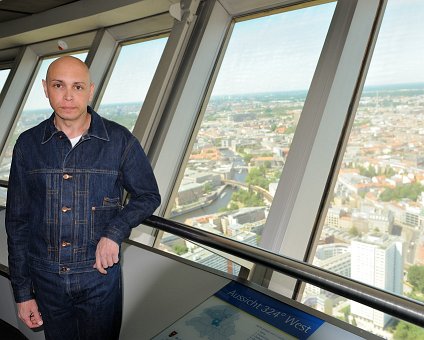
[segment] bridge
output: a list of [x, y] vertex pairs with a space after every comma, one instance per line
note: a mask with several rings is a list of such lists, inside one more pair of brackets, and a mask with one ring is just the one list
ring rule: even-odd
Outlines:
[[263, 198], [265, 199], [270, 203], [272, 202], [273, 198], [273, 196], [266, 190], [261, 187], [244, 183], [242, 182], [231, 180], [223, 180], [223, 184], [229, 185], [233, 187], [239, 187], [246, 190], [252, 190], [262, 195]]

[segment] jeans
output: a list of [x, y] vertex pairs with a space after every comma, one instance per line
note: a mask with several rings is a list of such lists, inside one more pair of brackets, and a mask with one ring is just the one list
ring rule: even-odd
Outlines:
[[47, 340], [114, 340], [119, 339], [122, 315], [122, 299], [121, 268], [119, 263], [107, 269], [107, 274], [103, 275], [96, 270], [82, 273], [66, 274], [51, 273], [33, 269], [31, 273], [37, 303], [43, 319], [45, 335]]

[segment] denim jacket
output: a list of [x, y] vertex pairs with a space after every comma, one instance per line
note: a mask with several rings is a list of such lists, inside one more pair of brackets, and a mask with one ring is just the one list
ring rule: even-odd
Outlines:
[[[11, 280], [16, 302], [22, 302], [33, 298], [30, 270], [42, 270], [61, 274], [78, 273], [94, 270], [96, 246], [101, 237], [108, 237], [119, 244], [130, 235], [130, 230], [152, 214], [161, 202], [156, 181], [150, 164], [139, 142], [127, 129], [114, 122], [104, 119], [88, 106], [88, 111], [91, 116], [90, 128], [73, 148], [67, 136], [54, 126], [54, 114], [48, 119], [20, 135], [14, 148], [9, 181], [6, 214], [6, 226], [8, 237], [9, 265]], [[130, 194], [130, 199], [126, 206], [122, 206], [124, 189]]]

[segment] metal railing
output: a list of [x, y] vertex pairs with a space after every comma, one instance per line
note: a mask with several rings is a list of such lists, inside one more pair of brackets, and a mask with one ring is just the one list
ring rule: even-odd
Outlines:
[[202, 244], [228, 253], [267, 267], [290, 276], [297, 279], [374, 308], [398, 318], [415, 324], [421, 327], [424, 327], [424, 304], [374, 287], [333, 273], [303, 262], [284, 256], [275, 254], [262, 249], [251, 246], [211, 233], [153, 215], [142, 223], [147, 225]]

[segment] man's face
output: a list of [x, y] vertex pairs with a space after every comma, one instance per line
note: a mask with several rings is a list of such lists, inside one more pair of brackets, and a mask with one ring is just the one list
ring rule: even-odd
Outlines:
[[62, 119], [69, 122], [78, 120], [83, 114], [87, 112], [87, 106], [93, 95], [94, 87], [90, 80], [88, 69], [81, 63], [77, 60], [69, 58], [64, 58], [53, 63], [50, 67], [48, 72], [47, 79], [43, 81], [44, 92], [56, 114]]

